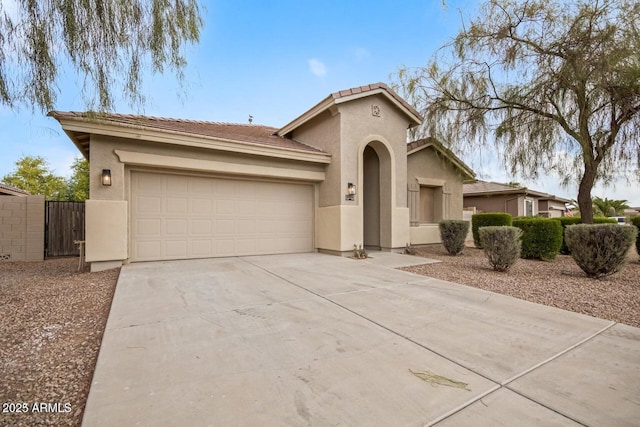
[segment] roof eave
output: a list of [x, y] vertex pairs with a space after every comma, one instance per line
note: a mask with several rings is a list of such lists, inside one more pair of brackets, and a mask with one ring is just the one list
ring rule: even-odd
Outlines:
[[94, 134], [138, 140], [146, 140], [155, 142], [232, 152], [304, 161], [318, 163], [331, 163], [331, 156], [326, 153], [317, 153], [285, 147], [281, 147], [230, 139], [200, 135], [161, 129], [154, 129], [123, 123], [115, 124], [105, 120], [88, 120], [84, 118], [74, 118], [64, 117], [60, 115], [52, 114], [59, 122], [63, 129], [82, 153], [87, 156], [75, 136], [77, 134]]
[[386, 90], [383, 87], [371, 90], [339, 97], [336, 98], [333, 94], [329, 96], [295, 119], [278, 130], [277, 135], [281, 136], [285, 136], [291, 132], [319, 115], [331, 107], [337, 105], [363, 98], [380, 94], [383, 95], [405, 114], [409, 119], [409, 127], [419, 126], [422, 122], [422, 118], [418, 115], [408, 109]]

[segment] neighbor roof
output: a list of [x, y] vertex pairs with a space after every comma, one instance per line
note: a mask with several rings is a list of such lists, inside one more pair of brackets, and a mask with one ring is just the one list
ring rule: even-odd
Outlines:
[[125, 114], [51, 111], [47, 114], [59, 121], [65, 130], [87, 159], [89, 152], [89, 134], [94, 133], [102, 133], [114, 136], [131, 137], [124, 134], [118, 135], [113, 132], [109, 133], [107, 129], [100, 129], [90, 126], [92, 124], [99, 125], [116, 126], [121, 129], [158, 131], [166, 134], [195, 136], [200, 138], [230, 141], [237, 143], [267, 146], [278, 149], [328, 155], [321, 150], [288, 138], [277, 136], [277, 128], [261, 125], [214, 122]]
[[425, 148], [431, 147], [443, 155], [464, 173], [469, 180], [475, 180], [475, 172], [450, 150], [445, 147], [434, 137], [428, 137], [423, 139], [417, 140], [407, 144], [407, 156], [411, 155]]
[[22, 196], [26, 196], [30, 195], [30, 193], [26, 191], [7, 184], [0, 182], [0, 195]]
[[483, 181], [479, 180], [473, 183], [465, 183], [463, 186], [463, 196], [477, 196], [484, 195], [488, 196], [498, 194], [519, 194], [535, 196], [547, 200], [555, 200], [566, 203], [571, 201], [569, 200], [546, 193], [528, 189], [527, 187], [521, 186], [515, 186], [502, 183]]
[[312, 119], [332, 106], [364, 97], [381, 94], [402, 110], [409, 119], [411, 126], [416, 126], [421, 124], [423, 120], [420, 113], [383, 82], [375, 83], [334, 92], [322, 101], [286, 125], [279, 129], [278, 135], [284, 136], [291, 133], [295, 129]]

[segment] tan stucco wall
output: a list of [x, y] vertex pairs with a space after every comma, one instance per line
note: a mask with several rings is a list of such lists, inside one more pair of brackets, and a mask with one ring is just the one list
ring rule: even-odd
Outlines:
[[505, 212], [510, 214], [515, 217], [520, 215], [520, 209], [522, 209], [523, 201], [521, 197], [512, 195], [496, 195], [492, 196], [464, 196], [464, 207], [475, 207], [478, 213], [501, 212]]
[[[325, 111], [312, 120], [295, 129], [291, 136], [296, 140], [320, 149], [331, 155], [331, 163], [325, 167], [325, 179], [319, 187], [319, 198], [318, 202], [320, 207], [332, 206], [343, 204], [346, 187], [346, 183], [344, 189], [341, 185], [342, 156], [340, 146], [340, 137], [341, 117], [336, 106], [329, 110]], [[355, 182], [356, 177], [354, 176], [351, 182]]]
[[44, 259], [44, 216], [45, 202], [43, 196], [0, 196], [0, 261], [39, 261]]
[[523, 216], [526, 214], [524, 204], [525, 199], [532, 200], [533, 202], [533, 216], [538, 215], [539, 211], [540, 211], [537, 197], [509, 194], [505, 195], [479, 196], [464, 196], [464, 207], [476, 207], [478, 213], [485, 212], [504, 212], [508, 213], [514, 217], [519, 216]]
[[110, 261], [120, 261], [128, 259], [128, 203], [124, 201], [102, 200], [87, 200], [85, 203], [85, 242], [85, 259], [87, 262]]
[[[354, 244], [362, 244], [364, 240], [363, 230], [365, 217], [363, 208], [364, 180], [363, 153], [368, 144], [375, 148], [380, 161], [380, 179], [379, 184], [380, 204], [380, 244], [381, 249], [403, 248], [409, 241], [409, 219], [406, 190], [406, 140], [409, 118], [383, 95], [375, 95], [335, 105], [293, 131], [291, 136], [295, 139], [322, 149], [332, 155], [331, 164], [326, 167], [326, 178], [319, 186], [316, 240], [318, 249], [334, 252], [352, 251]], [[348, 183], [356, 183], [357, 193], [353, 201], [345, 200]], [[379, 117], [372, 114], [374, 105], [378, 107]]]
[[[458, 169], [441, 154], [431, 147], [428, 147], [408, 155], [407, 164], [408, 183], [413, 185], [428, 184], [434, 186], [434, 212], [437, 219], [463, 219], [463, 179]], [[410, 227], [410, 241], [412, 245], [418, 245], [440, 243], [440, 238], [437, 221], [432, 224], [421, 224], [415, 227]]]
[[444, 181], [443, 190], [443, 205], [441, 215], [443, 219], [462, 219], [463, 203], [463, 179], [457, 168], [442, 155], [432, 148], [427, 147], [408, 156], [407, 163], [407, 173], [409, 183], [419, 184], [419, 178], [425, 178], [436, 181]]
[[[347, 103], [339, 105], [341, 117], [341, 134], [342, 146], [341, 150], [342, 162], [342, 188], [346, 188], [348, 182], [352, 182], [357, 177], [362, 181], [362, 176], [353, 176], [361, 165], [362, 153], [366, 145], [375, 141], [383, 142], [391, 154], [393, 162], [392, 167], [394, 186], [388, 189], [382, 188], [383, 191], [388, 191], [394, 195], [393, 207], [406, 207], [406, 175], [407, 167], [406, 144], [408, 120], [405, 114], [383, 96], [379, 95], [360, 99]], [[375, 104], [380, 110], [380, 117], [372, 116], [372, 108]]]

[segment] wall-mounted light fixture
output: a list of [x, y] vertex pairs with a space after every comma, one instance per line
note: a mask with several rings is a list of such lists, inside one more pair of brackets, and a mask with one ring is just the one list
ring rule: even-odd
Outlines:
[[350, 182], [349, 182], [347, 186], [347, 192], [345, 196], [345, 200], [353, 201], [355, 197], [356, 193], [356, 185]]
[[111, 173], [110, 169], [103, 169], [102, 172], [101, 178], [101, 182], [103, 186], [111, 186], [112, 184], [111, 177]]

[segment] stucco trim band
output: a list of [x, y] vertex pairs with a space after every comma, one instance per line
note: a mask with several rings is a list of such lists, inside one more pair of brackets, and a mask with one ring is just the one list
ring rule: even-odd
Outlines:
[[121, 150], [114, 150], [120, 161], [128, 165], [161, 167], [175, 169], [197, 171], [215, 172], [236, 175], [262, 177], [292, 179], [316, 182], [324, 181], [325, 177], [325, 171], [310, 171], [244, 164], [178, 157]]

